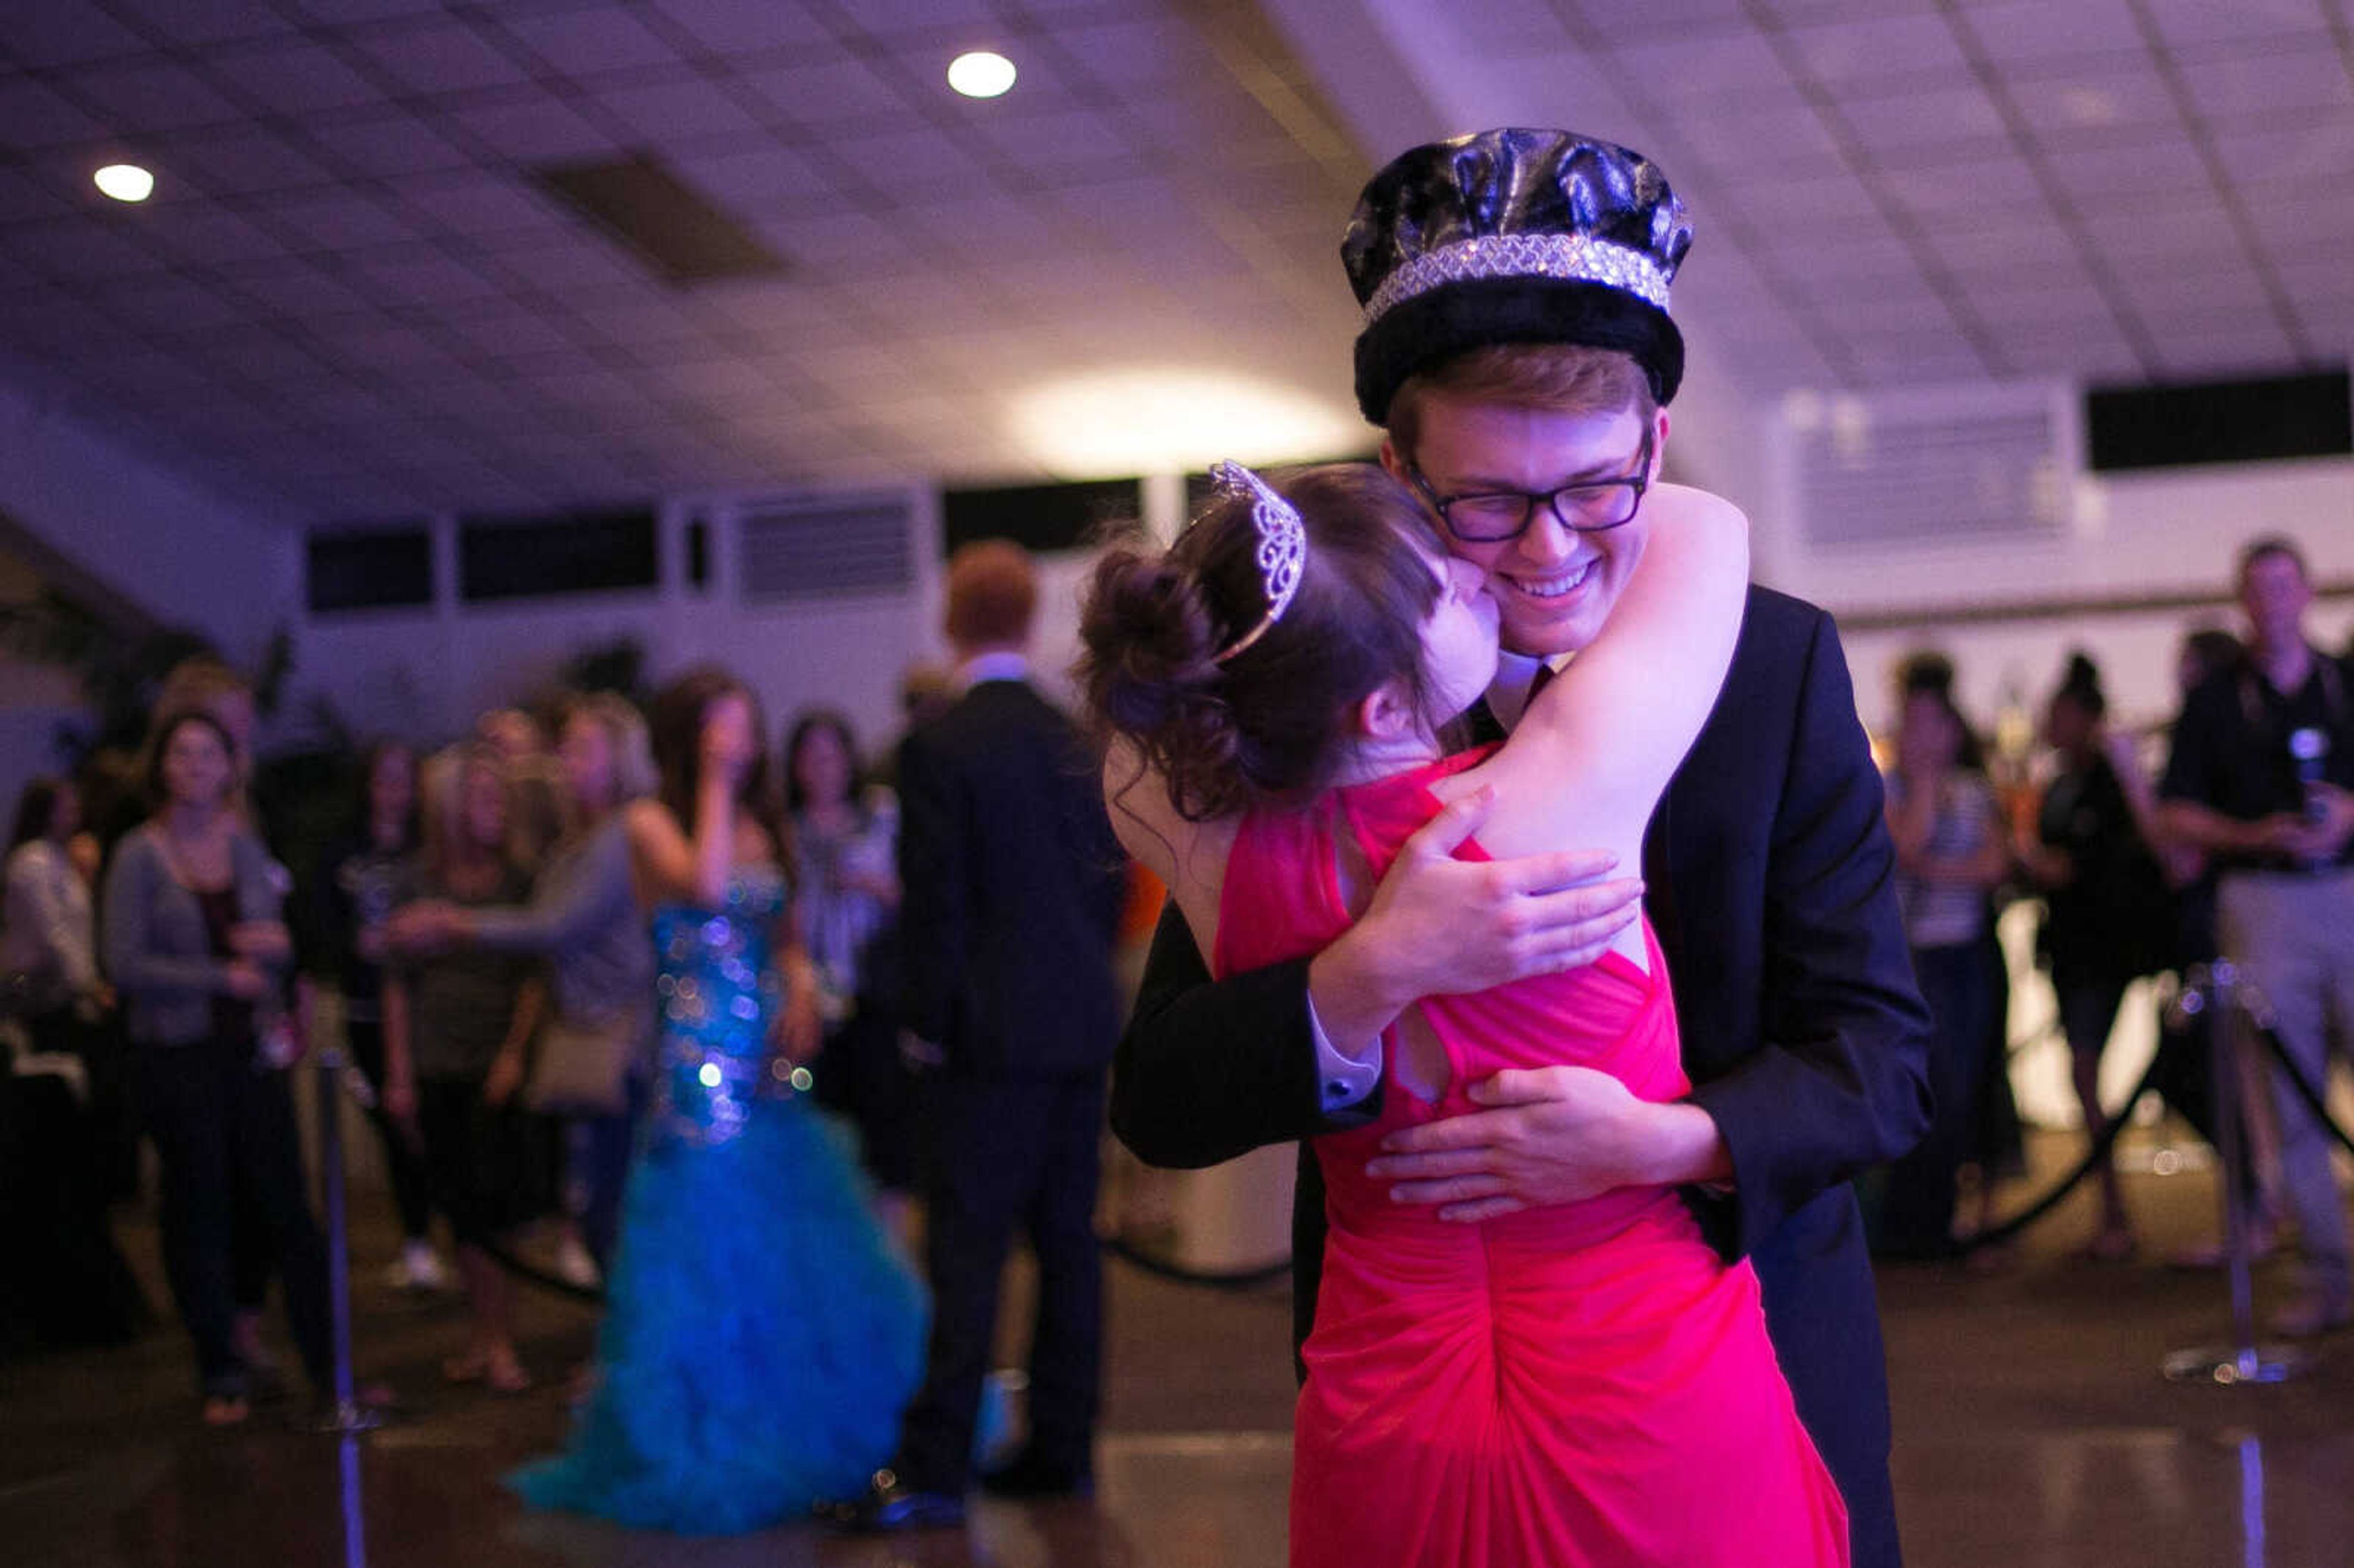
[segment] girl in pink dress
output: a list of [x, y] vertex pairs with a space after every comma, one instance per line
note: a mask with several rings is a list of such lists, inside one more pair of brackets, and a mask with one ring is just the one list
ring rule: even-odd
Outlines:
[[[1574, 1066], [1602, 1074], [1611, 1091], [1664, 1105], [1688, 1091], [1662, 956], [1642, 921], [1596, 964], [1412, 1006], [1382, 1034], [1383, 1112], [1373, 1124], [1317, 1139], [1330, 1225], [1295, 1431], [1290, 1558], [1299, 1568], [1458, 1565], [1461, 1568], [1845, 1568], [1846, 1509], [1796, 1414], [1769, 1341], [1751, 1267], [1722, 1262], [1671, 1186], [1624, 1186], [1582, 1202], [1522, 1210], [1504, 1202], [1468, 1224], [1396, 1202], [1365, 1166], [1396, 1129], [1474, 1109], [1468, 1088], [1502, 1070]], [[1649, 815], [1714, 702], [1738, 631], [1747, 572], [1746, 520], [1700, 492], [1658, 484], [1638, 455], [1631, 503], [1649, 509], [1649, 544], [1604, 630], [1537, 698], [1504, 746], [1447, 755], [1444, 726], [1479, 697], [1497, 668], [1496, 612], [1478, 567], [1451, 558], [1408, 490], [1372, 465], [1331, 465], [1265, 481], [1222, 464], [1218, 497], [1168, 552], [1116, 549], [1098, 566], [1084, 615], [1081, 680], [1109, 747], [1106, 787], [1126, 846], [1168, 884], [1216, 974], [1236, 973], [1320, 951], [1349, 928], [1408, 839], [1450, 802], [1478, 793], [1487, 814], [1457, 854], [1474, 860], [1600, 846], [1638, 865]]]

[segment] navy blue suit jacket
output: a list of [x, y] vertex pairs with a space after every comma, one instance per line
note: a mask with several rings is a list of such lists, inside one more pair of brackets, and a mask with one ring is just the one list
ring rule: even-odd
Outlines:
[[[1876, 1304], [1850, 1176], [1911, 1149], [1927, 1125], [1927, 1015], [1915, 986], [1896, 905], [1880, 779], [1870, 757], [1834, 624], [1818, 607], [1754, 586], [1725, 688], [1654, 816], [1645, 849], [1649, 912], [1669, 965], [1692, 1100], [1712, 1113], [1732, 1156], [1732, 1192], [1689, 1195], [1707, 1234], [1727, 1258], [1750, 1257], [1761, 1279], [1770, 1330], [1802, 1416], [1849, 1501], [1859, 1567], [1893, 1568], [1898, 1553], [1887, 1472], [1889, 1414]], [[1110, 1115], [1118, 1135], [1148, 1163], [1193, 1168], [1327, 1129], [1306, 1002], [1305, 960], [1214, 982], [1174, 907], [1163, 917], [1133, 1018], [1116, 1055]], [[1324, 1224], [1320, 1176], [1306, 1158], [1294, 1219], [1296, 1330], [1301, 1339], [1312, 1321]]]
[[950, 1077], [1042, 1078], [1099, 1075], [1120, 1025], [1110, 956], [1125, 887], [1125, 858], [1110, 829], [1097, 767], [1067, 718], [1023, 681], [977, 683], [947, 714], [907, 737], [899, 754], [902, 992], [903, 1022], [917, 1036], [942, 1048]]

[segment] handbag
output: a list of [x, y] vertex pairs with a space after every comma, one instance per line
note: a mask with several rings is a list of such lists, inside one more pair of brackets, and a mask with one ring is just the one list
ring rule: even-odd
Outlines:
[[650, 1019], [642, 1009], [628, 1009], [595, 1018], [557, 1017], [543, 1029], [523, 1089], [524, 1105], [536, 1113], [570, 1117], [605, 1118], [624, 1114], [628, 1105], [627, 1082], [649, 1030]]

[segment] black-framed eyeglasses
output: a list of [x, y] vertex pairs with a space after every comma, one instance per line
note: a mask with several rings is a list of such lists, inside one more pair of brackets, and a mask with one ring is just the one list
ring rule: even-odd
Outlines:
[[1543, 493], [1513, 490], [1468, 492], [1440, 496], [1416, 465], [1407, 466], [1410, 480], [1457, 539], [1466, 543], [1502, 543], [1517, 538], [1529, 527], [1542, 503], [1568, 529], [1580, 533], [1604, 532], [1631, 522], [1648, 488], [1653, 447], [1653, 432], [1647, 427], [1631, 473], [1609, 479], [1578, 481]]

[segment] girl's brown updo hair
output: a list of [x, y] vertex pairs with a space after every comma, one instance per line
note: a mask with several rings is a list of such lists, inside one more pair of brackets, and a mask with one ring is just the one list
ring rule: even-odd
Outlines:
[[1373, 463], [1339, 463], [1269, 473], [1267, 482], [1301, 514], [1308, 543], [1299, 590], [1281, 618], [1251, 645], [1223, 663], [1216, 657], [1257, 627], [1267, 609], [1249, 494], [1222, 492], [1165, 552], [1134, 545], [1116, 546], [1096, 565], [1081, 612], [1082, 657], [1074, 672], [1097, 741], [1128, 740], [1165, 783], [1176, 810], [1194, 821], [1264, 805], [1299, 803], [1327, 786], [1340, 765], [1354, 707], [1387, 682], [1402, 681], [1418, 705], [1423, 698], [1421, 631], [1441, 589], [1429, 562], [1446, 552], [1413, 493]]

